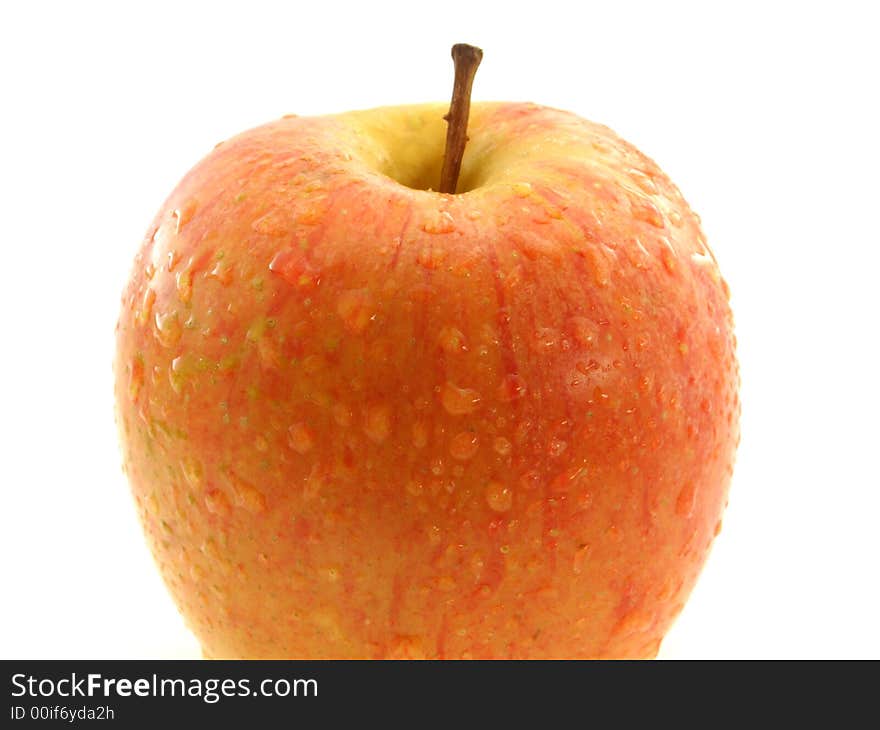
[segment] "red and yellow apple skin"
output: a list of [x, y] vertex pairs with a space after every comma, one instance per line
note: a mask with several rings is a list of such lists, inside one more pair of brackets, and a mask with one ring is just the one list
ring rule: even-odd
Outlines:
[[176, 603], [209, 657], [369, 658], [533, 658], [652, 657], [693, 586], [721, 522], [738, 438], [738, 376], [728, 292], [694, 214], [659, 167], [608, 129], [564, 112], [529, 104], [473, 104], [459, 195], [427, 191], [439, 176], [445, 128], [443, 105], [390, 108], [313, 118], [286, 117], [220, 144], [184, 178], [157, 215], [137, 255], [117, 328], [116, 396], [125, 467], [150, 546]]

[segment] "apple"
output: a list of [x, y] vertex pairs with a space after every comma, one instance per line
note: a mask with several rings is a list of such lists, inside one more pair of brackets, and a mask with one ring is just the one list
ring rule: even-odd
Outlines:
[[728, 291], [695, 215], [658, 165], [608, 129], [570, 113], [529, 103], [475, 103], [466, 110], [467, 149], [450, 192], [437, 192], [449, 134], [464, 148], [464, 126], [440, 104], [391, 107], [319, 117], [287, 116], [221, 143], [184, 177], [157, 214], [137, 254], [118, 322], [115, 390], [124, 464], [149, 545], [172, 595], [207, 657], [370, 658], [528, 658], [651, 657], [688, 597], [722, 521], [739, 433], [738, 371]]

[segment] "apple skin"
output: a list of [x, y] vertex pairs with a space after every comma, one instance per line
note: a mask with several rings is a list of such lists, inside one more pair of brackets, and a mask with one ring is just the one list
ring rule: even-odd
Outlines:
[[738, 371], [728, 292], [693, 212], [658, 166], [607, 128], [559, 110], [521, 103], [474, 103], [458, 195], [423, 190], [438, 180], [445, 132], [444, 104], [389, 108], [312, 118], [286, 117], [221, 143], [182, 180], [157, 215], [138, 252], [117, 327], [116, 399], [125, 468], [148, 541], [171, 593], [207, 657], [380, 658], [531, 658], [652, 657], [690, 592], [720, 526], [739, 436]]

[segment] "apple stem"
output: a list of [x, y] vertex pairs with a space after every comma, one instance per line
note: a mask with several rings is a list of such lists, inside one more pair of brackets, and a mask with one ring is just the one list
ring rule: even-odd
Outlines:
[[448, 123], [445, 151], [439, 189], [440, 193], [455, 194], [465, 148], [468, 139], [467, 129], [470, 107], [470, 99], [475, 75], [483, 56], [482, 49], [466, 44], [454, 44], [451, 53], [454, 62], [455, 72], [452, 97], [449, 112], [444, 118]]

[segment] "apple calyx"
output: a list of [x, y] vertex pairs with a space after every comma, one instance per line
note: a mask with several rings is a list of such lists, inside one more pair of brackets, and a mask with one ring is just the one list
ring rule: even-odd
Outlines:
[[449, 112], [444, 118], [448, 122], [446, 143], [439, 189], [440, 193], [455, 194], [464, 152], [467, 141], [467, 127], [470, 109], [470, 99], [475, 75], [483, 56], [482, 49], [466, 44], [454, 44], [451, 50], [455, 71], [452, 97]]

